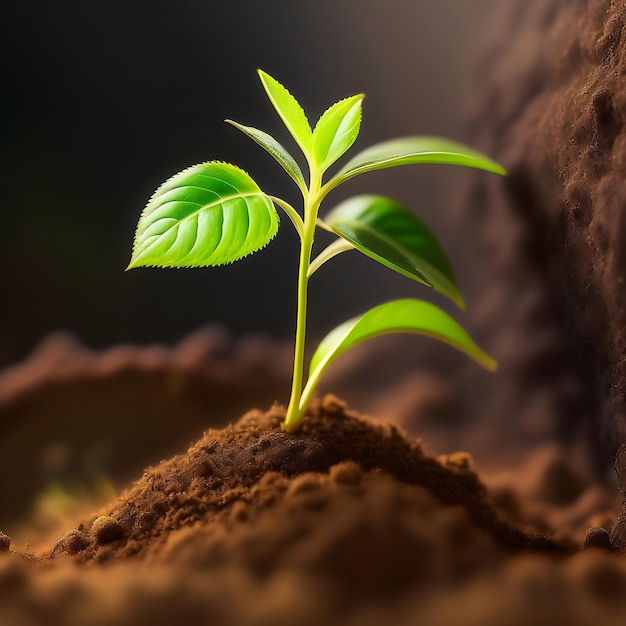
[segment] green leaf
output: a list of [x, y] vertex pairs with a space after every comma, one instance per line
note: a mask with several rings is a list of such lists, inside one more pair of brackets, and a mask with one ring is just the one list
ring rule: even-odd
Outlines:
[[392, 140], [374, 145], [358, 154], [347, 163], [326, 185], [327, 191], [361, 173], [404, 165], [423, 163], [436, 164], [449, 164], [475, 168], [506, 176], [506, 172], [501, 166], [479, 153], [459, 143], [446, 139], [435, 137], [418, 136]]
[[321, 376], [334, 360], [350, 348], [368, 339], [391, 333], [414, 333], [432, 337], [444, 342], [465, 353], [488, 370], [493, 371], [497, 368], [497, 363], [479, 348], [461, 326], [450, 316], [434, 305], [425, 301], [410, 299], [402, 299], [393, 301], [377, 306], [359, 317], [354, 318], [342, 324], [330, 332], [320, 343], [311, 360], [308, 381], [302, 396], [301, 409], [305, 408]]
[[310, 264], [307, 276], [309, 278], [325, 263], [331, 259], [344, 252], [351, 250], [355, 248], [350, 242], [342, 238], [338, 238], [330, 244], [315, 257]]
[[322, 169], [326, 169], [347, 151], [357, 138], [360, 128], [362, 113], [362, 101], [364, 96], [360, 94], [337, 102], [324, 112], [317, 123], [313, 132], [313, 151], [316, 162]]
[[302, 190], [306, 190], [306, 183], [300, 168], [295, 160], [287, 150], [276, 140], [269, 134], [255, 128], [243, 125], [228, 119], [225, 121], [238, 129], [252, 139], [266, 150], [285, 170]]
[[447, 256], [436, 238], [426, 225], [408, 209], [402, 205], [386, 197], [373, 195], [360, 195], [342, 202], [329, 213], [324, 220], [331, 230], [347, 241], [364, 254], [399, 273], [433, 288], [454, 301], [459, 307], [464, 308], [464, 302], [458, 290], [453, 271]]
[[310, 149], [312, 141], [312, 130], [303, 109], [297, 101], [286, 88], [268, 74], [258, 69], [258, 73], [264, 88], [272, 104], [293, 137], [308, 158], [310, 154]]
[[131, 261], [127, 269], [141, 266], [182, 267], [196, 267], [225, 264], [239, 259], [265, 246], [278, 231], [278, 215], [271, 200], [263, 193], [247, 173], [233, 165], [215, 161], [195, 165], [173, 176], [156, 191], [141, 215], [136, 232]]

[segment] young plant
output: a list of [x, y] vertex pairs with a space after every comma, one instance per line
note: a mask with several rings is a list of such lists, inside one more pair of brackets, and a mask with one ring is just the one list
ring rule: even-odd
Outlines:
[[[215, 266], [232, 262], [263, 248], [276, 234], [280, 221], [275, 206], [284, 210], [297, 231], [301, 242], [297, 288], [297, 314], [292, 389], [283, 429], [293, 432], [302, 420], [320, 377], [337, 357], [351, 347], [367, 339], [389, 333], [404, 332], [432, 336], [464, 352], [488, 370], [496, 370], [496, 362], [483, 352], [454, 319], [429, 302], [411, 299], [390, 301], [338, 326], [322, 340], [312, 358], [305, 384], [304, 367], [308, 281], [321, 266], [340, 253], [355, 249], [404, 276], [430, 287], [465, 308], [448, 258], [430, 229], [408, 209], [392, 199], [377, 195], [360, 195], [344, 201], [320, 219], [320, 204], [332, 190], [347, 181], [366, 172], [404, 165], [423, 163], [443, 163], [475, 168], [503, 175], [507, 173], [496, 163], [458, 143], [435, 137], [407, 137], [377, 144], [357, 154], [333, 175], [326, 178], [326, 171], [354, 144], [360, 129], [363, 94], [343, 99], [326, 110], [312, 129], [301, 105], [278, 81], [259, 69], [259, 75], [268, 98], [305, 157], [308, 168], [307, 179], [295, 158], [273, 137], [259, 129], [226, 120], [265, 149], [280, 164], [301, 191], [303, 202], [302, 214], [284, 200], [263, 192], [248, 174], [236, 166], [218, 161], [204, 162], [177, 173], [157, 189], [140, 217], [129, 268], [142, 266], [179, 267]], [[335, 234], [335, 240], [312, 259], [314, 236], [318, 227]]]

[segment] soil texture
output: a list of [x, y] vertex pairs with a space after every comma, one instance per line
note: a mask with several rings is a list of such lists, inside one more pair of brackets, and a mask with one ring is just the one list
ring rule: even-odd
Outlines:
[[[605, 533], [597, 530], [587, 538], [588, 549], [582, 554], [576, 536], [552, 540], [513, 506], [516, 498], [491, 495], [477, 473], [469, 454], [459, 453], [434, 458], [424, 454], [418, 440], [410, 440], [396, 428], [353, 413], [333, 395], [314, 405], [300, 432], [292, 436], [279, 430], [285, 409], [277, 405], [267, 412], [251, 411], [233, 425], [208, 431], [185, 452], [150, 468], [119, 498], [66, 531], [48, 550], [13, 550], [6, 535], [0, 560], [0, 622], [8, 624], [165, 624], [182, 619], [189, 624], [387, 623], [383, 616], [391, 614], [398, 623], [476, 624], [487, 623], [534, 623], [551, 614], [578, 616], [583, 607], [590, 615], [623, 616], [626, 565], [608, 550]], [[552, 495], [571, 500], [571, 481], [562, 480]]]
[[[105, 410], [114, 426], [111, 449], [136, 449], [137, 453], [111, 455], [110, 492], [80, 499], [80, 507], [66, 505], [74, 485], [60, 482], [54, 490], [24, 476], [25, 501], [41, 501], [41, 488], [60, 515], [47, 517], [40, 508], [2, 507], [9, 525], [0, 527], [0, 623], [21, 626], [54, 623], [67, 625], [203, 623], [246, 624], [388, 623], [390, 616], [398, 623], [471, 624], [536, 622], [549, 615], [622, 620], [626, 574], [622, 557], [612, 552], [607, 532], [615, 522], [616, 492], [585, 469], [584, 458], [558, 439], [547, 439], [518, 463], [512, 459], [489, 472], [479, 472], [470, 453], [450, 450], [436, 456], [401, 427], [353, 413], [333, 395], [315, 403], [299, 432], [290, 436], [279, 429], [285, 410], [276, 403], [268, 412], [252, 411], [235, 421], [221, 402], [244, 402], [249, 391], [238, 386], [258, 354], [259, 341], [222, 342], [223, 350], [213, 350], [216, 332], [203, 329], [174, 348], [113, 349], [97, 355], [66, 339], [49, 341], [28, 360], [0, 377], [3, 416], [8, 427], [5, 445], [6, 481], [28, 468], [9, 440], [30, 431], [34, 450], [46, 439], [50, 406], [63, 413], [68, 424], [86, 424], [85, 416]], [[263, 393], [280, 396], [283, 346], [264, 342], [261, 379], [268, 383]], [[192, 440], [203, 411], [211, 428], [186, 450], [142, 471], [136, 467], [136, 457], [159, 458], [168, 439]], [[136, 429], [124, 429], [125, 412], [116, 413], [111, 398], [124, 397], [127, 375], [136, 385]], [[57, 425], [58, 441], [71, 451], [79, 448], [87, 434]], [[196, 403], [200, 380], [207, 380], [215, 405], [205, 396], [202, 410]], [[117, 497], [110, 494], [130, 472], [141, 477]], [[153, 409], [161, 401], [163, 418], [156, 436]], [[191, 354], [202, 355], [189, 370], [180, 365]], [[416, 374], [407, 375], [406, 398], [415, 398], [409, 384]], [[168, 380], [178, 380], [174, 395], [162, 383]], [[92, 479], [88, 471], [74, 478], [87, 484]], [[442, 395], [436, 383], [427, 397]], [[222, 386], [209, 384], [221, 372]], [[88, 436], [97, 439], [97, 427]]]
[[[530, 376], [540, 385], [552, 380], [552, 402], [562, 434], [581, 434], [595, 454], [598, 465], [609, 466], [626, 437], [626, 333], [626, 292], [623, 287], [625, 271], [626, 193], [623, 174], [626, 161], [626, 48], [625, 41], [626, 9], [623, 3], [609, 0], [536, 0], [532, 2], [494, 3], [492, 36], [485, 39], [476, 85], [473, 127], [475, 141], [509, 169], [509, 178], [498, 188], [490, 183], [473, 187], [474, 220], [480, 216], [488, 225], [485, 238], [500, 254], [494, 270], [501, 276], [498, 299], [488, 318], [500, 328], [506, 310], [519, 310], [521, 340], [529, 327], [536, 337], [541, 329], [553, 350], [531, 365]], [[614, 540], [626, 543], [626, 519], [616, 530]], [[564, 393], [566, 380], [579, 399], [575, 407]], [[617, 456], [620, 479], [624, 483], [626, 454]], [[498, 238], [508, 240], [507, 250], [495, 243]]]

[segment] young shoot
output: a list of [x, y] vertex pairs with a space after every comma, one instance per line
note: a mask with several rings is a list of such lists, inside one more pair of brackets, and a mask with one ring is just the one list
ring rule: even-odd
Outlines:
[[[459, 143], [437, 137], [415, 136], [383, 142], [359, 152], [330, 176], [326, 171], [351, 148], [360, 130], [363, 94], [346, 98], [329, 107], [312, 128], [301, 105], [278, 81], [259, 69], [259, 76], [268, 98], [301, 151], [309, 169], [306, 178], [297, 160], [277, 141], [265, 131], [226, 120], [265, 149], [277, 161], [301, 191], [303, 201], [300, 212], [285, 200], [265, 193], [246, 172], [234, 165], [212, 160], [188, 168], [170, 178], [156, 190], [139, 219], [129, 269], [142, 266], [177, 267], [217, 266], [235, 261], [264, 247], [275, 235], [280, 224], [276, 206], [286, 213], [298, 234], [301, 243], [297, 287], [297, 314], [292, 387], [283, 429], [294, 432], [304, 416], [321, 376], [336, 358], [351, 347], [370, 338], [396, 332], [415, 333], [440, 339], [465, 353], [488, 370], [496, 370], [496, 362], [482, 351], [454, 319], [430, 302], [405, 298], [382, 304], [338, 326], [321, 341], [312, 357], [305, 380], [305, 351], [308, 282], [322, 265], [345, 251], [356, 250], [396, 272], [436, 290], [464, 309], [464, 305], [447, 255], [429, 228], [405, 206], [385, 196], [361, 195], [345, 200], [320, 219], [320, 205], [329, 193], [344, 182], [367, 172], [404, 165], [425, 163], [461, 165], [503, 175], [507, 174], [497, 163]], [[312, 251], [317, 227], [333, 233], [335, 240], [313, 258]]]

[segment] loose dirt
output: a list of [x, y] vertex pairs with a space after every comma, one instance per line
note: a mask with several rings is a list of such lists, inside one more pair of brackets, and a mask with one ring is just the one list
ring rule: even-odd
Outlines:
[[[363, 624], [426, 622], [440, 624], [535, 623], [549, 615], [616, 621], [626, 609], [626, 565], [621, 558], [600, 547], [584, 550], [575, 535], [550, 540], [547, 520], [542, 532], [515, 507], [515, 496], [503, 497], [502, 484], [492, 495], [476, 473], [470, 454], [457, 453], [435, 458], [424, 453], [418, 440], [408, 438], [397, 428], [354, 413], [332, 395], [315, 404], [299, 432], [291, 436], [279, 430], [285, 409], [277, 405], [265, 413], [255, 409], [225, 428], [208, 430], [188, 451], [151, 467], [119, 498], [62, 533], [56, 543], [35, 553], [26, 549], [12, 551], [6, 536], [0, 545], [0, 623], [24, 625], [53, 622], [66, 625], [202, 623], [247, 624], [338, 623]], [[570, 501], [572, 480], [553, 480], [542, 487]], [[598, 530], [588, 542], [601, 546], [606, 534]]]

